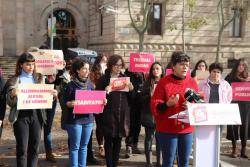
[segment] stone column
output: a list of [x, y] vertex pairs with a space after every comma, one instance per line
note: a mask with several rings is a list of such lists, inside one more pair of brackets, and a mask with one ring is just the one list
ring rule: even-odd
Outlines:
[[25, 5], [24, 0], [16, 0], [16, 55], [19, 55], [24, 51], [25, 47], [25, 17], [24, 19], [25, 15], [24, 13]]
[[0, 0], [0, 56], [3, 56], [3, 35], [2, 20], [2, 6], [3, 8], [2, 4], [2, 0]]

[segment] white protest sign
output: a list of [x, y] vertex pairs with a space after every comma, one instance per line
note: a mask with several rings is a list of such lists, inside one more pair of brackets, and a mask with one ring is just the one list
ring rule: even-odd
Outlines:
[[128, 83], [130, 82], [130, 78], [128, 77], [121, 77], [117, 78], [110, 78], [110, 81], [111, 91], [118, 91], [129, 92], [129, 88], [127, 84]]
[[18, 110], [27, 109], [51, 109], [52, 107], [53, 97], [52, 92], [54, 89], [54, 85], [52, 84], [19, 84], [18, 87], [17, 108]]
[[52, 50], [40, 49], [39, 51], [47, 53], [53, 56], [53, 60], [55, 64], [55, 68], [59, 70], [62, 70], [64, 67], [64, 56], [62, 50]]
[[241, 118], [240, 116], [238, 104], [218, 104], [212, 103], [214, 104], [202, 103], [197, 104], [190, 103], [192, 104], [188, 104], [188, 113], [189, 117], [190, 125], [240, 125], [241, 123]]
[[33, 55], [35, 59], [36, 68], [36, 72], [39, 73], [43, 74], [44, 75], [51, 75], [56, 74], [56, 69], [55, 64], [53, 58], [53, 57], [50, 53], [42, 52], [28, 52]]

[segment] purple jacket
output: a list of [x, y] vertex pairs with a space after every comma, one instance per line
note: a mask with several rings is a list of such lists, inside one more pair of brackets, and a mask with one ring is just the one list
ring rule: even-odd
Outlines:
[[[232, 99], [232, 89], [229, 83], [223, 79], [221, 79], [219, 83], [219, 103], [222, 103], [227, 104], [231, 103]], [[204, 93], [204, 100], [207, 104], [209, 102], [210, 92], [210, 87], [208, 83], [209, 83], [209, 79], [208, 79], [201, 81], [199, 84], [199, 91]]]

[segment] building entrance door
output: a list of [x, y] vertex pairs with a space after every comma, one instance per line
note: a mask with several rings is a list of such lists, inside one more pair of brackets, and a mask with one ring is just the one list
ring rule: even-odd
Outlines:
[[[66, 48], [74, 48], [78, 46], [78, 43], [76, 33], [76, 25], [75, 20], [72, 14], [66, 10], [63, 10], [62, 9], [54, 11], [53, 16], [54, 17], [56, 17], [56, 36], [54, 36], [53, 44], [53, 48], [65, 51], [68, 49]], [[51, 39], [48, 39], [48, 44], [50, 40]]]

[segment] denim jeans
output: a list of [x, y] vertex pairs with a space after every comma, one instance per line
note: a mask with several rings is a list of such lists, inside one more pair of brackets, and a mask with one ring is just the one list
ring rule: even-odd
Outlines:
[[52, 151], [52, 136], [51, 131], [54, 117], [56, 108], [57, 101], [55, 99], [53, 102], [52, 109], [45, 109], [47, 118], [46, 123], [44, 126], [44, 144], [46, 152]]
[[91, 134], [93, 126], [93, 123], [88, 123], [86, 124], [66, 124], [66, 129], [68, 134], [69, 140], [69, 153], [70, 163], [70, 167], [85, 167], [86, 165], [87, 151], [87, 147]]
[[193, 137], [193, 135], [192, 133], [182, 134], [175, 134], [163, 133], [157, 132], [157, 134], [156, 135], [160, 143], [161, 148], [162, 152], [163, 162], [162, 167], [171, 167], [173, 166], [174, 158], [175, 160], [176, 151], [177, 149], [177, 153], [178, 167], [188, 167], [189, 165], [189, 157], [191, 153]]

